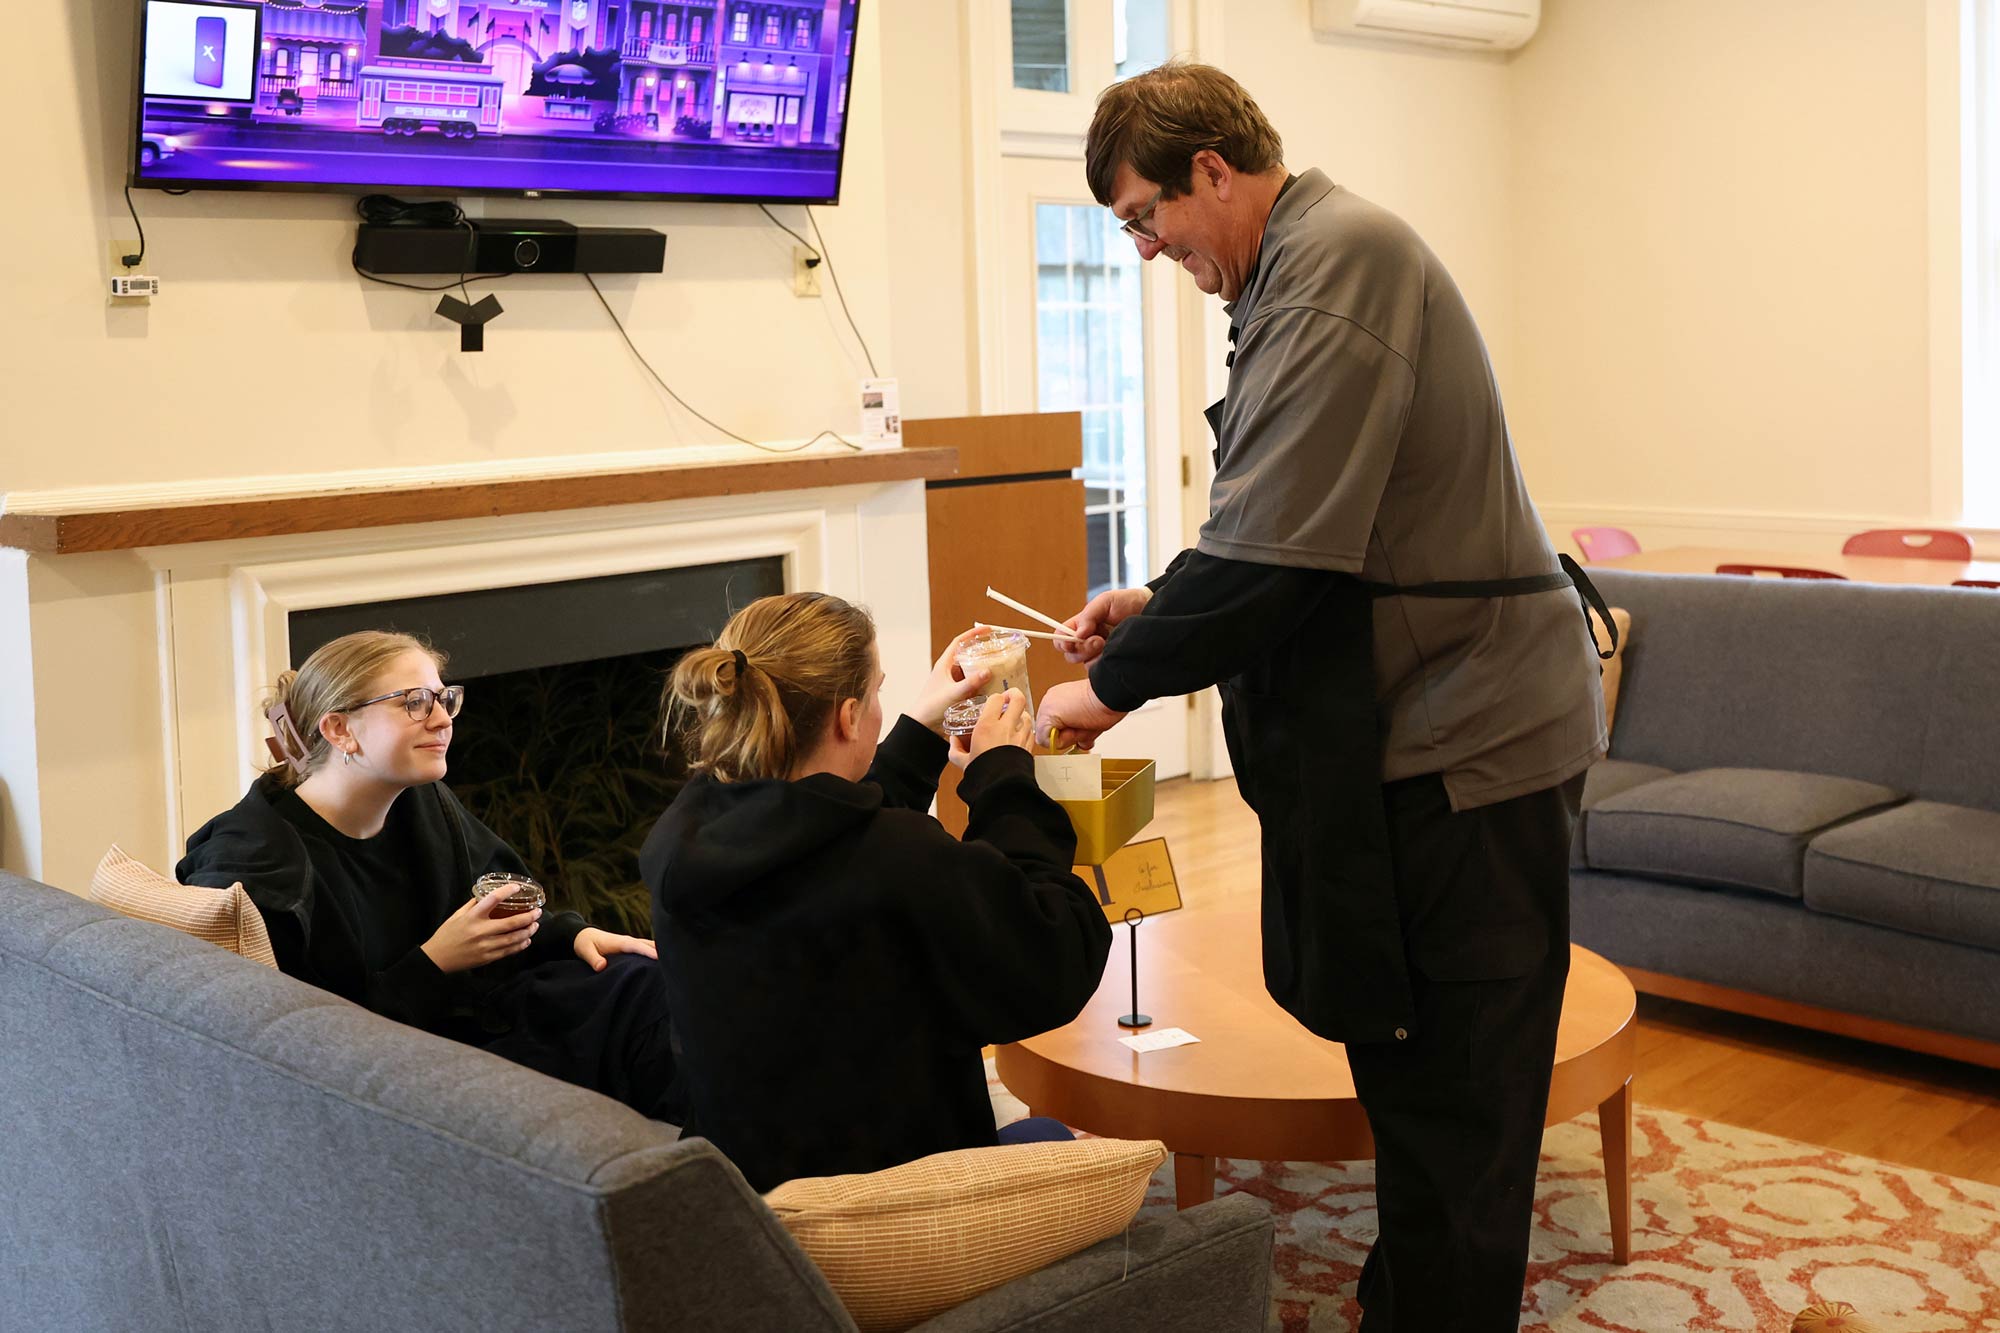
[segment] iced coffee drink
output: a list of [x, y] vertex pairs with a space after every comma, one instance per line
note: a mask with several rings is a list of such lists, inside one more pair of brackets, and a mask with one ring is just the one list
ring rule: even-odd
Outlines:
[[1027, 656], [1029, 641], [1025, 635], [1009, 630], [993, 630], [967, 642], [957, 655], [956, 662], [962, 672], [968, 675], [975, 669], [986, 669], [992, 673], [982, 688], [989, 694], [997, 694], [1013, 688], [1021, 691], [1031, 712], [1035, 706], [1028, 673]]

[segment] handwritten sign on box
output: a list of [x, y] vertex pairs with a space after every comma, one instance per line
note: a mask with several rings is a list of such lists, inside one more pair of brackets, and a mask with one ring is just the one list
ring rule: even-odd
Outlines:
[[1103, 794], [1103, 760], [1098, 756], [1087, 753], [1037, 755], [1035, 761], [1036, 781], [1045, 794], [1056, 800], [1099, 800]]
[[1075, 867], [1076, 873], [1096, 888], [1101, 905], [1109, 921], [1122, 924], [1127, 911], [1136, 906], [1149, 917], [1183, 907], [1176, 876], [1164, 837], [1128, 844], [1100, 865]]

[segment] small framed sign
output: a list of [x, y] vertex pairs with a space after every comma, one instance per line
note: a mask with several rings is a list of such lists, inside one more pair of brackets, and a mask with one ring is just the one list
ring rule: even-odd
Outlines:
[[1125, 913], [1136, 906], [1148, 917], [1183, 907], [1177, 879], [1164, 836], [1126, 845], [1100, 865], [1075, 867], [1079, 876], [1094, 886], [1107, 919], [1115, 924], [1124, 923]]
[[865, 449], [900, 448], [902, 443], [899, 389], [898, 380], [893, 377], [862, 379], [860, 388], [861, 404], [861, 443]]

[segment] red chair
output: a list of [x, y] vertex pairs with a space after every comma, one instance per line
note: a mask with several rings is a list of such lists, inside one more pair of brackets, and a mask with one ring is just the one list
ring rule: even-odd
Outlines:
[[1715, 571], [1718, 575], [1747, 576], [1775, 576], [1787, 579], [1806, 579], [1845, 580], [1846, 575], [1817, 569], [1779, 565], [1740, 563], [1725, 563], [1716, 566]]
[[1955, 530], [1921, 529], [1880, 529], [1861, 532], [1846, 540], [1841, 553], [1847, 555], [1967, 561], [1973, 559], [1973, 545], [1969, 538]]
[[1582, 554], [1584, 564], [1640, 553], [1640, 545], [1630, 533], [1620, 528], [1608, 526], [1594, 526], [1572, 530], [1572, 537]]
[[2000, 581], [1976, 579], [1955, 580], [1952, 586], [1957, 587], [1979, 589], [2000, 589]]

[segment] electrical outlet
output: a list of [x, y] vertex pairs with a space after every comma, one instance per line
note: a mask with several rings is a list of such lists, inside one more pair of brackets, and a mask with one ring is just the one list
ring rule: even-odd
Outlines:
[[820, 297], [821, 293], [817, 268], [807, 261], [817, 258], [815, 252], [804, 246], [794, 246], [794, 290], [796, 295], [802, 298]]
[[[125, 265], [125, 257], [140, 252], [140, 242], [135, 238], [128, 240], [112, 240], [108, 246], [110, 276], [114, 279], [135, 276], [143, 276], [141, 270], [136, 268], [128, 269]], [[150, 295], [137, 295], [123, 296], [114, 294], [109, 299], [112, 306], [141, 306], [149, 304], [151, 299]]]

